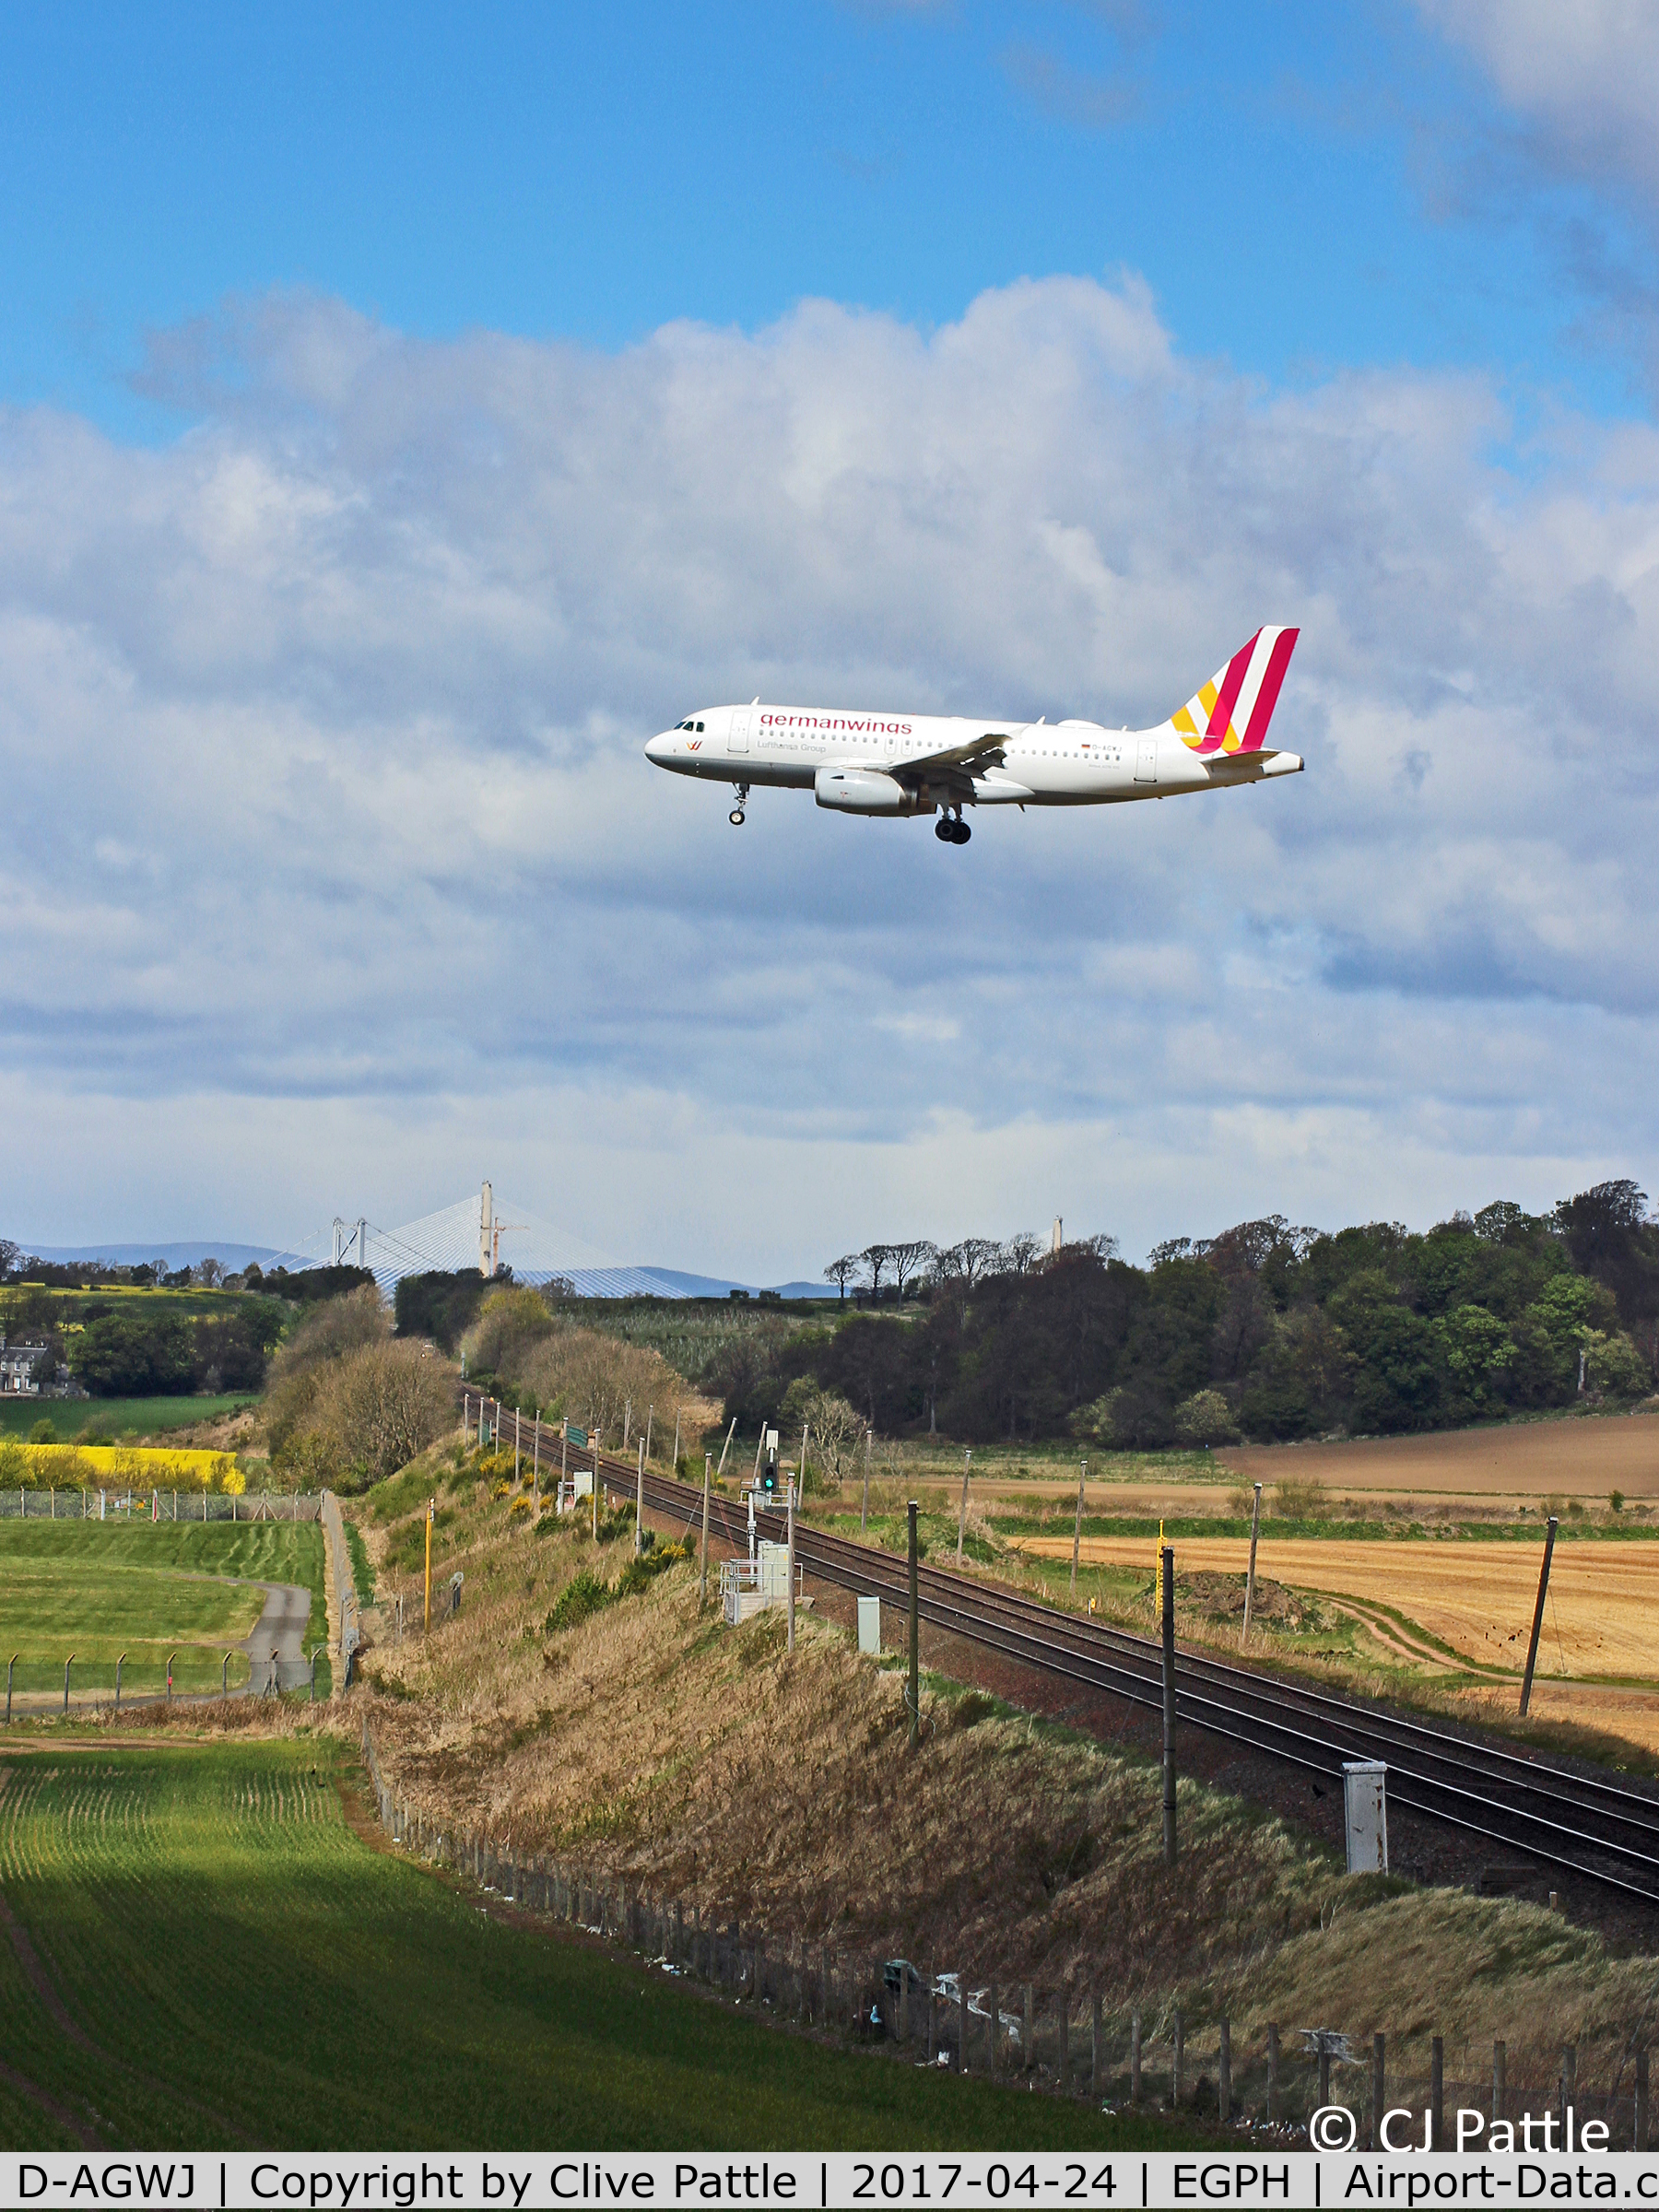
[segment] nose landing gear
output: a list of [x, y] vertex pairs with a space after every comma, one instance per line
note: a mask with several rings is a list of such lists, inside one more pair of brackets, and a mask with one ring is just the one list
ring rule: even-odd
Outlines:
[[943, 815], [935, 824], [935, 836], [942, 841], [963, 845], [970, 841], [971, 831], [968, 823], [961, 819], [959, 812], [957, 816]]
[[749, 788], [747, 782], [741, 782], [735, 785], [736, 804], [730, 812], [728, 818], [732, 826], [742, 826], [745, 820], [745, 809]]

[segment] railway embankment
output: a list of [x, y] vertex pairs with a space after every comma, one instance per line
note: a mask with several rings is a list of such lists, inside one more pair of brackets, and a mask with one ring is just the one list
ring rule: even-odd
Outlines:
[[[632, 1513], [618, 1510], [557, 1516], [504, 1460], [436, 1452], [359, 1506], [382, 1596], [351, 1715], [368, 1714], [391, 1787], [429, 1823], [491, 1834], [516, 1853], [545, 1854], [601, 1882], [677, 1901], [706, 1924], [759, 1930], [774, 1957], [833, 1947], [1018, 1990], [1101, 1992], [1108, 2035], [1124, 2044], [1138, 2015], [1147, 2084], [1166, 2078], [1179, 2015], [1188, 2087], [1215, 2079], [1220, 2021], [1229, 2021], [1239, 2100], [1260, 2092], [1270, 2026], [1293, 2055], [1302, 2029], [1335, 2030], [1359, 2053], [1389, 2038], [1391, 2078], [1427, 2077], [1436, 2035], [1448, 2084], [1489, 2082], [1494, 2042], [1505, 2043], [1509, 2081], [1540, 2100], [1571, 2044], [1581, 2099], [1629, 2097], [1633, 2053], [1647, 2041], [1656, 1975], [1653, 1935], [1640, 1908], [1598, 1928], [1525, 1895], [1477, 1896], [1470, 1883], [1347, 1877], [1330, 1833], [1329, 1801], [1304, 1783], [1265, 1802], [1244, 1764], [1193, 1745], [1179, 1794], [1180, 1860], [1161, 1860], [1159, 1773], [1124, 1699], [1081, 1683], [1026, 1700], [1021, 1670], [940, 1629], [925, 1635], [922, 1744], [910, 1748], [899, 1656], [861, 1657], [845, 1620], [844, 1592], [810, 1583], [793, 1656], [776, 1613], [733, 1630], [700, 1597], [695, 1556], [634, 1566]], [[461, 1606], [419, 1636], [427, 1498], [434, 1496], [434, 1588], [463, 1575]], [[648, 1512], [662, 1560], [688, 1516]]]

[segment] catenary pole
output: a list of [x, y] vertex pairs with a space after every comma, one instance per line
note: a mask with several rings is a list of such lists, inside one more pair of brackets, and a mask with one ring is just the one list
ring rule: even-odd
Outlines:
[[1261, 1501], [1263, 1486], [1258, 1480], [1253, 1486], [1251, 1541], [1241, 1644], [1241, 1650], [1247, 1642], [1253, 1613]]
[[963, 1477], [959, 1526], [959, 1535], [956, 1558], [959, 1569], [962, 1565], [965, 1531], [965, 1524], [968, 1502], [971, 1455], [971, 1447], [965, 1451]]
[[913, 1500], [908, 1502], [909, 1666], [910, 1742], [913, 1748], [919, 1744], [919, 1690], [918, 1503]]
[[793, 1655], [795, 1648], [795, 1584], [794, 1578], [795, 1547], [794, 1526], [795, 1513], [795, 1485], [792, 1480], [787, 1493], [787, 1652]]
[[1070, 1596], [1075, 1601], [1079, 1559], [1081, 1521], [1084, 1510], [1087, 1461], [1080, 1461], [1079, 1479], [1074, 1533], [1074, 1543], [1071, 1565], [1070, 1586]]
[[705, 1450], [702, 1497], [700, 1606], [706, 1606], [708, 1596], [708, 1551], [710, 1511], [711, 1466], [712, 1454]]
[[1176, 1817], [1174, 1634], [1173, 1547], [1162, 1548], [1162, 1703], [1163, 1707], [1162, 1818], [1163, 1860], [1166, 1866], [1174, 1867], [1177, 1856]]

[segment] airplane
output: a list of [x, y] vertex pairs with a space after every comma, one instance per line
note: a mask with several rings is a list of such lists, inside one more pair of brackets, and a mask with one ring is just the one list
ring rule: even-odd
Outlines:
[[1121, 803], [1253, 782], [1302, 771], [1301, 757], [1266, 746], [1268, 727], [1299, 633], [1296, 628], [1264, 627], [1181, 709], [1153, 729], [1114, 731], [1087, 720], [1026, 723], [993, 718], [800, 709], [753, 701], [700, 710], [645, 745], [646, 758], [671, 772], [735, 785], [731, 824], [743, 825], [749, 791], [756, 786], [813, 789], [818, 807], [848, 815], [908, 817], [936, 815], [935, 836], [947, 843], [966, 844], [971, 836], [964, 807], [994, 805], [1057, 806]]

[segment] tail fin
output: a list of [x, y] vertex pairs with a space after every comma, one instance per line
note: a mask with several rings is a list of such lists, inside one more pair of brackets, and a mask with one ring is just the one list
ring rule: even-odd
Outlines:
[[1297, 628], [1263, 627], [1171, 721], [1188, 747], [1201, 754], [1256, 752], [1264, 748], [1268, 725], [1299, 635]]

